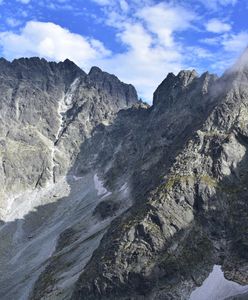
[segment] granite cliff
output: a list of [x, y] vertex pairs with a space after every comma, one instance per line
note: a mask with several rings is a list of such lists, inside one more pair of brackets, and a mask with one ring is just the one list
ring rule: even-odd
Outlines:
[[247, 205], [248, 187], [247, 159], [248, 136], [248, 69], [247, 52], [237, 63], [221, 77], [205, 73], [200, 76], [194, 71], [181, 71], [177, 76], [170, 72], [154, 93], [153, 106], [138, 101], [135, 89], [94, 66], [88, 75], [68, 60], [62, 63], [50, 63], [37, 58], [16, 60], [11, 63], [1, 59], [0, 64], [0, 122], [1, 126], [0, 157], [2, 161], [0, 168], [1, 192], [0, 263], [0, 299], [16, 299], [189, 299], [192, 291], [201, 285], [215, 265], [220, 265], [225, 278], [244, 286], [240, 288], [240, 296], [228, 292], [220, 299], [246, 297], [245, 290], [248, 283], [248, 209]]

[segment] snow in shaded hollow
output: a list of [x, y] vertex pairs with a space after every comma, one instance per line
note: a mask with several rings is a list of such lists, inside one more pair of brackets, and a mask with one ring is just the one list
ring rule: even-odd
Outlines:
[[102, 196], [106, 194], [108, 192], [106, 188], [104, 187], [104, 183], [100, 180], [97, 174], [95, 174], [94, 177], [94, 181], [95, 187], [97, 191], [98, 196]]
[[200, 287], [194, 290], [191, 295], [190, 300], [223, 300], [229, 297], [241, 294], [248, 292], [248, 286], [242, 286], [234, 282], [226, 280], [220, 266], [218, 265], [215, 265], [212, 271], [207, 278]]

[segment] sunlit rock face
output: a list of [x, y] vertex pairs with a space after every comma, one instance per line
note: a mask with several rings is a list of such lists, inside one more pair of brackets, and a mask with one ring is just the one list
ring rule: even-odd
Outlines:
[[[34, 289], [35, 283], [51, 264], [57, 264], [53, 267], [54, 279], [49, 273], [49, 291], [44, 287], [44, 294], [47, 299], [68, 299], [74, 284], [113, 218], [117, 216], [131, 205], [128, 183], [120, 180], [120, 187], [110, 190], [104, 187], [101, 171], [95, 166], [82, 173], [77, 171], [81, 164], [79, 156], [81, 144], [92, 136], [97, 126], [108, 126], [115, 118], [118, 111], [129, 107], [138, 102], [136, 92], [133, 86], [120, 82], [117, 78], [94, 67], [88, 75], [69, 60], [59, 63], [50, 62], [37, 58], [15, 60], [11, 63], [3, 59], [0, 60], [0, 180], [1, 184], [0, 213], [1, 224], [0, 231], [0, 299], [27, 299]], [[114, 204], [115, 210], [104, 218], [94, 214], [95, 207], [103, 200]], [[89, 153], [84, 153], [87, 163], [93, 165], [95, 158]], [[63, 252], [63, 260], [58, 259]], [[125, 188], [121, 189], [125, 182]]]
[[43, 59], [36, 58], [24, 59], [15, 60], [11, 63], [2, 59], [0, 63], [0, 89], [1, 93], [0, 134], [0, 155], [2, 162], [0, 169], [0, 180], [2, 187], [1, 191], [0, 214], [2, 220], [11, 220], [15, 217], [13, 213], [19, 197], [28, 190], [32, 190], [41, 187], [46, 187], [58, 181], [61, 176], [65, 176], [73, 165], [79, 152], [81, 143], [91, 135], [94, 128], [100, 124], [107, 124], [112, 121], [117, 111], [131, 106], [138, 101], [135, 89], [131, 85], [123, 84], [114, 76], [97, 69], [98, 77], [101, 76], [101, 80], [94, 77], [96, 67], [92, 69], [88, 75], [69, 60], [59, 63], [47, 62]]
[[[206, 72], [200, 76], [194, 71], [182, 71], [177, 75], [169, 74], [154, 93], [154, 104], [150, 106], [137, 100], [136, 89], [94, 66], [88, 75], [70, 61], [57, 64], [36, 58], [15, 60], [11, 63], [0, 59], [0, 140], [0, 179], [2, 188], [0, 202], [1, 225], [0, 230], [0, 298], [4, 300], [15, 299], [74, 299], [189, 299], [197, 294], [197, 288], [201, 286], [215, 265], [220, 265], [226, 280], [235, 282], [232, 286], [248, 285], [247, 229], [248, 163], [247, 151], [248, 143], [248, 83], [246, 67], [233, 68], [219, 78]], [[236, 291], [222, 297], [236, 297]]]

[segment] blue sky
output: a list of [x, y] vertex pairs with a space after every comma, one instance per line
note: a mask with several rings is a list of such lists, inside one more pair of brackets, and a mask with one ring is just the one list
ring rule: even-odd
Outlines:
[[188, 69], [195, 68], [200, 74], [206, 70], [219, 74], [232, 64], [248, 44], [248, 3], [244, 0], [174, 0], [168, 1], [142, 0], [18, 0], [0, 0], [0, 55], [10, 60], [20, 57], [40, 56], [50, 60], [60, 61], [68, 58], [72, 60], [87, 72], [93, 64], [108, 72], [116, 74], [123, 81], [134, 84], [142, 98], [147, 101], [151, 102], [153, 91], [169, 72], [177, 73], [180, 69]]

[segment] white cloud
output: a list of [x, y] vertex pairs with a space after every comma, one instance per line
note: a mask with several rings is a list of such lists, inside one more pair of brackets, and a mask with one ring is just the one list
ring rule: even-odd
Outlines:
[[93, 39], [86, 38], [80, 35], [72, 33], [68, 30], [52, 23], [48, 23], [29, 21], [18, 35], [12, 31], [0, 32], [0, 45], [3, 55], [10, 60], [14, 58], [38, 56], [43, 57], [49, 60], [62, 61], [68, 58], [72, 60], [85, 70], [88, 71], [92, 65], [97, 65], [109, 72], [117, 75], [122, 80], [134, 84], [143, 98], [147, 100], [151, 100], [153, 91], [159, 83], [163, 80], [167, 73], [171, 71], [178, 72], [182, 66], [181, 62], [182, 58], [179, 51], [159, 45], [154, 45], [154, 41], [152, 36], [144, 27], [141, 23], [128, 23], [122, 24], [122, 30], [118, 36], [121, 42], [126, 45], [128, 49], [122, 53], [114, 54], [107, 50], [100, 41]]
[[94, 2], [100, 5], [110, 5], [111, 4], [111, 0], [91, 0]]
[[87, 38], [77, 34], [72, 33], [66, 29], [52, 23], [28, 22], [19, 34], [10, 31], [0, 33], [0, 44], [4, 56], [10, 59], [23, 56], [38, 56], [57, 61], [68, 58], [72, 60], [87, 71], [91, 65], [97, 65], [108, 72], [116, 74], [122, 80], [134, 84], [142, 98], [148, 101], [152, 99], [152, 94], [157, 86], [164, 78], [168, 72], [178, 72], [183, 66], [184, 56], [183, 47], [175, 38], [176, 33], [191, 27], [192, 23], [196, 17], [195, 14], [178, 5], [174, 6], [162, 3], [154, 5], [150, 0], [135, 0], [131, 1], [123, 0], [91, 0], [103, 6], [103, 20], [105, 24], [115, 29], [116, 33], [116, 38], [125, 48], [124, 52], [111, 54], [100, 41]]
[[62, 61], [68, 58], [83, 67], [88, 68], [98, 59], [108, 56], [110, 52], [106, 50], [102, 43], [94, 39], [89, 39], [85, 38], [80, 35], [72, 33], [70, 31], [52, 23], [48, 23], [29, 21], [19, 34], [14, 33], [9, 31], [0, 33], [0, 43], [4, 56], [10, 59], [25, 56], [27, 57], [32, 56], [37, 56], [44, 57], [50, 60]]
[[206, 30], [213, 33], [221, 33], [230, 31], [232, 27], [231, 26], [230, 24], [223, 22], [217, 19], [210, 19], [206, 25]]
[[123, 81], [130, 82], [137, 88], [140, 95], [142, 97], [146, 100], [152, 100], [152, 94], [156, 87], [164, 78], [168, 72], [178, 72], [182, 67], [182, 57], [179, 51], [173, 48], [167, 48], [159, 44], [155, 45], [152, 35], [145, 29], [141, 23], [129, 23], [124, 25], [123, 32], [119, 33], [119, 37], [121, 40], [128, 48], [126, 52], [114, 55], [110, 58], [99, 61], [99, 65], [108, 71], [117, 74]]
[[197, 17], [192, 12], [187, 10], [182, 7], [178, 6], [173, 7], [163, 3], [158, 4], [153, 6], [143, 8], [142, 10], [137, 13], [137, 16], [143, 20], [151, 33], [156, 34], [158, 38], [158, 42], [167, 47], [173, 46], [174, 42], [173, 34], [175, 31], [179, 31], [184, 30], [190, 27], [192, 21]]
[[217, 37], [209, 38], [204, 38], [200, 40], [200, 42], [208, 45], [218, 45], [220, 42], [221, 39], [218, 35]]
[[137, 1], [135, 0], [128, 2], [130, 13], [125, 14], [120, 10], [118, 10], [118, 0], [111, 2], [111, 5], [103, 6], [107, 11], [105, 22], [108, 26], [115, 28], [117, 32], [116, 37], [123, 44], [127, 50], [122, 53], [115, 54], [110, 58], [99, 61], [99, 65], [109, 72], [114, 73], [122, 79], [135, 85], [141, 97], [147, 100], [152, 100], [152, 94], [157, 86], [164, 78], [168, 72], [178, 72], [183, 66], [184, 56], [182, 44], [175, 40], [175, 34], [179, 31], [185, 30], [192, 26], [192, 22], [198, 17], [195, 14], [179, 5], [174, 6], [164, 3], [154, 4], [149, 0]]
[[124, 12], [127, 12], [129, 10], [129, 6], [126, 0], [121, 0], [119, 1], [120, 7]]
[[215, 70], [222, 71], [222, 72], [229, 68], [237, 61], [237, 57], [239, 57], [248, 45], [248, 32], [239, 32], [241, 33], [233, 34], [225, 34], [221, 36], [220, 36], [219, 40], [220, 50], [215, 53], [215, 59], [212, 61], [211, 68]]
[[215, 1], [219, 3], [219, 4], [224, 6], [229, 5], [235, 5], [236, 4], [238, 0], [217, 0]]
[[192, 55], [194, 56], [198, 59], [199, 58], [212, 58], [214, 55], [210, 51], [205, 49], [205, 48], [193, 46], [194, 47], [187, 47], [187, 51], [189, 51], [191, 57]]
[[[44, 57], [49, 60], [61, 61], [67, 58], [71, 59], [86, 71], [93, 65], [97, 65], [108, 72], [116, 74], [121, 80], [134, 84], [138, 91], [140, 96], [147, 101], [152, 100], [152, 94], [160, 82], [164, 79], [168, 72], [176, 73], [181, 69], [190, 66], [195, 67], [204, 60], [205, 65], [211, 66], [219, 60], [219, 65], [230, 61], [235, 49], [241, 49], [247, 41], [247, 33], [244, 32], [236, 35], [231, 35], [231, 25], [216, 19], [211, 19], [207, 25], [208, 30], [215, 33], [220, 33], [214, 37], [202, 39], [200, 42], [211, 45], [219, 45], [219, 49], [215, 55], [196, 42], [187, 44], [180, 33], [185, 30], [194, 30], [202, 19], [193, 12], [178, 4], [174, 5], [163, 2], [155, 5], [152, 0], [90, 0], [99, 3], [102, 11], [101, 21], [114, 30], [117, 42], [122, 44], [122, 51], [113, 53], [106, 48], [101, 41], [74, 33], [53, 23], [49, 23], [30, 21], [17, 33], [10, 31], [0, 32], [0, 45], [3, 55], [8, 58], [37, 56]], [[219, 4], [224, 5], [224, 0], [218, 0]], [[66, 3], [66, 0], [59, 0], [60, 3]]]
[[152, 38], [144, 28], [141, 24], [137, 23], [135, 24], [127, 23], [126, 25], [125, 23], [125, 28], [122, 32], [118, 34], [118, 36], [123, 43], [127, 45], [128, 45], [128, 47], [135, 51], [140, 51], [140, 55], [142, 56], [143, 51], [146, 52], [146, 50], [150, 47], [151, 47], [152, 42]]
[[220, 7], [223, 6], [223, 7], [231, 5], [232, 6], [233, 6], [239, 1], [237, 0], [197, 0], [200, 2], [207, 8], [208, 8], [212, 10], [216, 10]]
[[[100, 66], [107, 71], [116, 74], [123, 81], [132, 83], [137, 89], [140, 96], [143, 99], [150, 102], [152, 101], [152, 94], [155, 90], [159, 83], [164, 79], [168, 72], [172, 72], [177, 73], [182, 69], [182, 58], [180, 54], [176, 53], [167, 52], [160, 48], [153, 49], [146, 49], [146, 56], [142, 55], [140, 56], [138, 52], [133, 50], [126, 53], [116, 55], [109, 59], [99, 62]], [[174, 59], [172, 60], [169, 58], [174, 54]], [[178, 59], [175, 59], [177, 55]]]
[[28, 4], [32, 1], [30, 0], [16, 0], [19, 2], [23, 4]]
[[152, 6], [147, 6], [140, 10], [137, 14], [140, 17], [145, 20], [153, 32], [158, 32], [162, 28], [166, 28], [172, 31], [179, 30], [184, 30], [190, 27], [192, 21], [196, 19], [196, 15], [193, 12], [186, 9], [181, 6], [174, 6], [166, 4], [162, 2]]
[[225, 51], [230, 52], [237, 53], [241, 53], [248, 45], [248, 32], [241, 32], [237, 34], [233, 34], [223, 39], [222, 44], [224, 48]]
[[119, 6], [121, 9], [126, 10], [130, 7], [128, 6], [137, 7], [143, 7], [146, 5], [151, 5], [153, 4], [153, 0], [134, 0], [130, 1], [124, 0], [91, 0], [91, 1], [96, 3], [102, 6], [106, 6], [117, 7]]
[[21, 21], [14, 18], [9, 17], [6, 19], [6, 23], [11, 27], [16, 27], [20, 25], [21, 23]]

